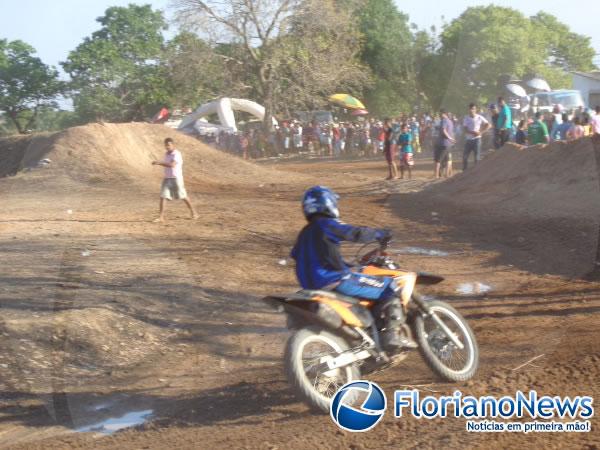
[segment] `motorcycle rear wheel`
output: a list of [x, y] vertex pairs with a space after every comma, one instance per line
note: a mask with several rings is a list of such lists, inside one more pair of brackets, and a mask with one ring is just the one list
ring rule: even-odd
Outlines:
[[466, 321], [453, 307], [442, 301], [432, 301], [427, 304], [431, 309], [455, 334], [464, 346], [463, 350], [458, 349], [454, 344], [431, 318], [420, 314], [415, 318], [414, 329], [419, 346], [421, 354], [428, 365], [436, 374], [448, 381], [465, 381], [471, 379], [477, 371], [479, 360], [478, 346], [473, 332]]
[[[329, 412], [332, 399], [340, 387], [351, 381], [360, 379], [360, 369], [354, 364], [323, 373], [316, 373], [314, 367], [323, 363], [350, 349], [349, 344], [341, 337], [317, 327], [307, 327], [299, 330], [292, 335], [287, 342], [284, 360], [287, 378], [299, 397], [313, 409]], [[317, 353], [310, 354], [311, 348], [316, 348]], [[319, 346], [324, 350], [317, 351]]]

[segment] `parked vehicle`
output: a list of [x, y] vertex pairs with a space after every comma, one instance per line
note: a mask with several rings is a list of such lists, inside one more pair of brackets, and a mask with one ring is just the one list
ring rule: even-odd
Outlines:
[[557, 90], [555, 91], [535, 93], [530, 95], [530, 102], [532, 110], [535, 112], [539, 111], [552, 113], [554, 106], [561, 105], [564, 111], [569, 112], [573, 112], [577, 110], [583, 111], [586, 107], [586, 106], [580, 91], [576, 90]]

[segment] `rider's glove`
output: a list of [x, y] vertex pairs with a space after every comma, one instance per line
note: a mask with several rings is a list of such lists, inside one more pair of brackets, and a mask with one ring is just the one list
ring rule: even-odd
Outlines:
[[392, 238], [392, 234], [390, 230], [381, 230], [380, 235], [381, 236], [377, 239], [379, 243], [383, 246], [387, 246], [390, 242]]

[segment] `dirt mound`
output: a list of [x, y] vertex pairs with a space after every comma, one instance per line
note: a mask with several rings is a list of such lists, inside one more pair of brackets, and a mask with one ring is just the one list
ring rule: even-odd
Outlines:
[[434, 197], [442, 198], [458, 206], [474, 209], [493, 207], [499, 214], [524, 217], [543, 218], [581, 217], [588, 218], [592, 213], [594, 221], [598, 220], [600, 191], [594, 148], [591, 139], [585, 138], [574, 142], [556, 142], [546, 146], [522, 147], [510, 144], [488, 156], [475, 168], [457, 176], [445, 183], [434, 186], [428, 192]]
[[[58, 133], [0, 139], [0, 176], [13, 175], [20, 171], [36, 167], [43, 157], [52, 161], [43, 169], [53, 174], [66, 174], [75, 180], [94, 183], [126, 181], [130, 183], [151, 181], [155, 183], [162, 170], [151, 165], [152, 160], [161, 159], [164, 152], [163, 140], [168, 137], [173, 137], [184, 156], [184, 173], [187, 179], [203, 183], [232, 184], [282, 183], [282, 172], [260, 167], [207, 146], [195, 139], [163, 126], [140, 123], [125, 124], [92, 124], [68, 129]], [[285, 174], [286, 180], [293, 176]]]
[[477, 166], [447, 181], [434, 184], [411, 197], [397, 196], [394, 207], [401, 217], [411, 217], [420, 221], [444, 226], [440, 232], [446, 240], [480, 247], [498, 254], [497, 264], [516, 265], [531, 272], [557, 274], [570, 277], [586, 275], [594, 267], [600, 224], [600, 192], [596, 152], [600, 161], [600, 145], [597, 150], [589, 137], [568, 143], [560, 142], [526, 148], [510, 144], [490, 154]]
[[54, 141], [54, 135], [50, 133], [43, 133], [38, 135], [18, 136], [13, 136], [0, 139], [0, 178], [2, 177], [14, 175], [24, 168], [36, 165], [38, 161], [44, 158], [47, 153], [51, 151], [52, 145]]
[[[53, 314], [35, 314], [24, 318], [4, 320], [2, 324], [2, 331], [5, 337], [3, 344], [3, 361], [11, 363], [0, 366], [3, 382], [14, 387], [24, 384], [30, 388], [45, 390], [45, 383], [52, 383], [53, 377], [74, 380], [96, 375], [98, 370], [105, 369], [111, 370], [121, 367], [131, 367], [144, 362], [148, 357], [162, 348], [173, 333], [105, 308], [89, 308], [63, 311]], [[40, 385], [33, 385], [33, 380], [37, 380]]]

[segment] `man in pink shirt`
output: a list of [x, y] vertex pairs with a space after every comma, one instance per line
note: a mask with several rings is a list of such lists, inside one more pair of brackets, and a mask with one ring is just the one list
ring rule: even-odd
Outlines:
[[164, 167], [164, 177], [161, 188], [161, 193], [159, 215], [155, 222], [164, 222], [164, 210], [165, 200], [182, 199], [191, 212], [191, 219], [197, 219], [198, 216], [190, 202], [184, 186], [182, 164], [183, 166], [183, 159], [181, 153], [175, 149], [173, 138], [168, 138], [164, 140], [166, 151], [163, 161], [153, 161], [151, 165], [159, 165]]

